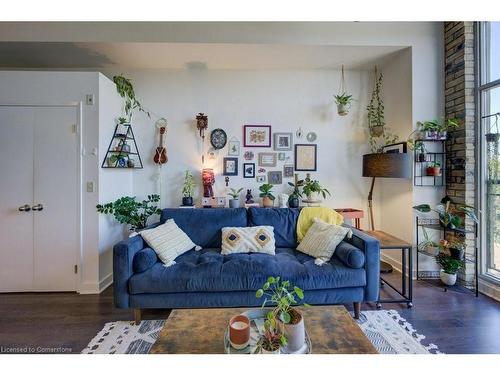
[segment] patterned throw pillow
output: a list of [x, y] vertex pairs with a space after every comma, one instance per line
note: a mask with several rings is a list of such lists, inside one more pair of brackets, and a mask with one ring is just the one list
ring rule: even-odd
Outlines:
[[271, 226], [254, 226], [252, 227], [226, 227], [222, 228], [222, 249], [221, 253], [224, 255], [236, 253], [263, 253], [273, 255], [275, 255], [275, 247], [274, 228]]
[[157, 254], [159, 259], [168, 267], [175, 264], [175, 258], [191, 249], [200, 250], [201, 248], [192, 242], [185, 232], [179, 228], [173, 219], [169, 219], [163, 224], [151, 229], [141, 231], [140, 234], [144, 240]]
[[313, 223], [302, 240], [297, 247], [297, 250], [311, 256], [316, 258], [315, 262], [318, 266], [329, 261], [333, 255], [337, 246], [346, 236], [346, 234], [349, 239], [352, 235], [352, 231], [348, 228], [333, 224], [328, 224], [324, 222], [319, 218], [315, 218]]

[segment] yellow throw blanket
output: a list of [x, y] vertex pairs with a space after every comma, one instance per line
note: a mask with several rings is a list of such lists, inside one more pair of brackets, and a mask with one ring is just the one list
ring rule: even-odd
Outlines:
[[314, 218], [318, 218], [326, 223], [330, 224], [341, 225], [344, 221], [343, 216], [338, 213], [334, 210], [330, 208], [324, 207], [303, 207], [300, 212], [297, 224], [297, 242], [301, 242], [310, 227], [313, 223]]

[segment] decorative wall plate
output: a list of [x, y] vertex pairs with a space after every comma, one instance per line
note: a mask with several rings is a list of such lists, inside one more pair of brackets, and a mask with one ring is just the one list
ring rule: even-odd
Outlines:
[[314, 142], [317, 138], [317, 134], [314, 132], [309, 132], [306, 136], [307, 141], [312, 142]]
[[210, 141], [212, 146], [217, 150], [224, 148], [227, 142], [227, 135], [225, 131], [223, 129], [217, 128], [212, 131], [210, 135]]

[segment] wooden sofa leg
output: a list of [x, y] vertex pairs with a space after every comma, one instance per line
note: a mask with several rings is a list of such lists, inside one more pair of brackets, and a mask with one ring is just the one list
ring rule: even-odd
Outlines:
[[353, 303], [354, 311], [354, 317], [355, 319], [359, 319], [360, 318], [361, 302], [355, 302]]
[[133, 312], [134, 316], [134, 320], [136, 324], [140, 324], [141, 320], [141, 309], [134, 309]]

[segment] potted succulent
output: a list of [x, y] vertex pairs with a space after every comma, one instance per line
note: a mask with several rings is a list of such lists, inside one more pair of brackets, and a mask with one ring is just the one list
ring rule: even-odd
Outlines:
[[152, 215], [157, 214], [161, 214], [161, 210], [157, 207], [156, 203], [160, 201], [160, 196], [155, 194], [147, 196], [147, 199], [140, 201], [136, 201], [134, 197], [122, 197], [113, 202], [107, 203], [103, 205], [99, 204], [95, 207], [99, 213], [108, 214], [112, 214], [117, 222], [129, 225], [132, 231], [139, 231], [145, 228], [147, 225], [148, 218]]
[[323, 189], [318, 180], [313, 180], [309, 177], [308, 177], [304, 180], [303, 185], [302, 193], [306, 195], [306, 196], [309, 201], [316, 201], [318, 198], [318, 194], [321, 194], [325, 199], [327, 194], [331, 195], [329, 191], [325, 188], [324, 187]]
[[231, 188], [229, 193], [227, 194], [232, 197], [229, 200], [229, 207], [232, 208], [238, 208], [240, 204], [239, 199], [240, 194], [243, 189], [243, 188], [236, 189], [232, 188]]
[[258, 195], [262, 198], [262, 202], [264, 207], [273, 207], [275, 198], [272, 191], [273, 185], [271, 184], [265, 183], [259, 187], [260, 192], [262, 192]]
[[296, 352], [304, 346], [305, 342], [305, 336], [304, 319], [300, 311], [292, 306], [297, 304], [297, 298], [303, 301], [304, 297], [303, 290], [296, 286], [291, 287], [289, 281], [281, 281], [280, 277], [272, 277], [271, 275], [261, 289], [257, 290], [256, 297], [259, 298], [265, 297], [262, 308], [269, 303], [275, 306], [273, 314], [278, 320], [282, 327], [286, 340], [286, 346], [287, 352]]
[[193, 197], [195, 185], [194, 180], [192, 174], [189, 170], [186, 170], [185, 172], [183, 188], [182, 189], [182, 205], [185, 206], [193, 206]]
[[292, 187], [294, 189], [293, 190], [289, 197], [288, 202], [288, 206], [291, 208], [298, 208], [300, 203], [299, 198], [302, 198], [302, 193], [301, 193], [299, 188], [302, 187], [304, 181], [302, 180], [297, 180], [297, 182], [296, 183], [288, 182], [288, 185]]
[[440, 278], [442, 282], [446, 285], [451, 286], [455, 285], [457, 277], [457, 273], [464, 265], [464, 261], [456, 259], [444, 253], [439, 253], [435, 258], [437, 264], [441, 267], [440, 272]]
[[352, 95], [347, 95], [346, 93], [342, 93], [334, 96], [334, 99], [337, 106], [337, 111], [340, 116], [344, 116], [348, 114], [353, 100]]
[[462, 220], [460, 215], [464, 215], [476, 223], [480, 222], [474, 212], [474, 207], [469, 205], [454, 203], [449, 196], [445, 196], [433, 210], [429, 204], [423, 204], [412, 207], [418, 212], [427, 213], [433, 211], [438, 214], [441, 226], [452, 229], [457, 229], [462, 227]]
[[439, 162], [433, 161], [427, 166], [426, 171], [426, 175], [429, 176], [441, 176], [441, 165]]
[[259, 339], [257, 345], [260, 349], [260, 354], [280, 354], [280, 349], [287, 344], [287, 340], [281, 331], [273, 311], [269, 311], [266, 316], [266, 319], [264, 323], [264, 330], [263, 334]]

